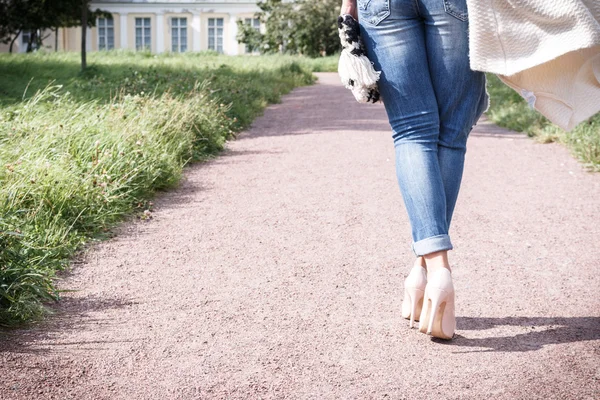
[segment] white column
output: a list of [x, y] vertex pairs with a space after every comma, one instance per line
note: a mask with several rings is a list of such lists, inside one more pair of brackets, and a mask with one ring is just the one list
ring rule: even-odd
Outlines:
[[226, 49], [226, 53], [230, 55], [238, 55], [238, 42], [236, 38], [238, 32], [237, 21], [237, 17], [233, 14], [229, 14], [229, 32], [228, 49]]
[[202, 37], [201, 30], [201, 19], [200, 14], [194, 14], [192, 18], [191, 31], [192, 49], [195, 53], [201, 50], [201, 41]]
[[88, 52], [92, 51], [92, 31], [90, 27], [87, 27], [86, 32], [86, 51]]
[[121, 13], [120, 16], [120, 46], [123, 50], [128, 48], [128, 40], [127, 17], [127, 13]]
[[157, 13], [156, 16], [156, 42], [157, 46], [156, 51], [158, 53], [163, 53], [165, 50], [165, 45], [164, 38], [165, 40], [164, 21], [164, 14], [160, 13]]
[[27, 45], [28, 44], [23, 41], [23, 34], [22, 31], [19, 35], [18, 39], [15, 42], [16, 48], [17, 48], [19, 53], [22, 53], [26, 51]]

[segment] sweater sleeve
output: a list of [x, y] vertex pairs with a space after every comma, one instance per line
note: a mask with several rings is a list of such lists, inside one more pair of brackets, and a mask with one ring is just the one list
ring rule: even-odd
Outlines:
[[600, 0], [467, 0], [469, 16], [469, 28], [470, 64], [472, 69], [504, 75], [511, 75], [547, 62], [569, 52], [600, 45]]

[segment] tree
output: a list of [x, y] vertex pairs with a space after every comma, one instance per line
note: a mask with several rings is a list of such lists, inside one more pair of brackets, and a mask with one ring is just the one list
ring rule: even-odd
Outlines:
[[88, 20], [88, 12], [89, 4], [90, 0], [80, 0], [82, 5], [81, 10], [81, 31], [82, 29], [81, 36], [81, 70], [84, 71], [87, 67], [87, 45], [86, 41]]
[[107, 12], [97, 9], [93, 12], [90, 8], [91, 0], [43, 0], [46, 6], [46, 11], [49, 25], [48, 28], [53, 28], [57, 33], [59, 27], [70, 27], [81, 26], [81, 66], [83, 72], [87, 67], [87, 28], [95, 26], [96, 18], [104, 16], [111, 16]]
[[240, 20], [237, 21], [238, 29], [237, 40], [241, 43], [246, 43], [247, 51], [251, 52], [260, 51], [262, 46], [264, 36], [259, 30], [252, 26], [247, 24]]
[[294, 29], [295, 42], [300, 53], [313, 57], [330, 55], [340, 50], [340, 42], [337, 25], [337, 18], [339, 15], [339, 0], [303, 0], [301, 4]]
[[265, 0], [257, 3], [261, 10], [257, 15], [266, 28], [266, 32], [262, 34], [242, 23], [238, 22], [238, 41], [247, 45], [251, 48], [258, 48], [263, 53], [271, 53], [278, 52], [303, 54], [313, 57], [332, 54], [339, 51], [340, 47], [337, 29], [337, 17], [339, 13], [339, 0], [298, 0], [294, 1], [272, 0]]
[[85, 68], [85, 39], [86, 27], [94, 27], [97, 17], [109, 15], [108, 13], [98, 9], [94, 11], [90, 10], [90, 0], [0, 0], [0, 41], [11, 44], [9, 51], [12, 52], [12, 47], [17, 37], [26, 29], [31, 32], [28, 43], [27, 52], [32, 51], [35, 44], [39, 46], [44, 38], [37, 34], [51, 29], [58, 33], [58, 28], [67, 27], [82, 26], [82, 68]]
[[[14, 43], [23, 30], [29, 28], [30, 21], [38, 22], [40, 11], [40, 2], [32, 4], [26, 0], [0, 0], [0, 42], [10, 44], [9, 52], [12, 52]], [[31, 37], [27, 46], [30, 47]]]

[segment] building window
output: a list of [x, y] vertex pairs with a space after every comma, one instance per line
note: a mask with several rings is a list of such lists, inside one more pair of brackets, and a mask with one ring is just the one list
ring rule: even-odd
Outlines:
[[27, 29], [23, 29], [21, 34], [22, 39], [22, 43], [25, 48], [29, 42], [31, 38], [31, 30]]
[[[22, 45], [20, 51], [25, 52], [27, 49], [29, 41], [32, 40], [32, 35], [34, 34], [34, 30], [28, 29], [23, 29], [21, 33], [21, 43]], [[38, 36], [33, 38], [32, 46], [32, 50], [36, 50], [38, 47], [39, 31], [35, 32]]]
[[136, 50], [145, 50], [143, 49], [151, 50], [151, 20], [148, 16], [147, 18], [135, 18], [135, 42]]
[[98, 50], [109, 50], [114, 49], [114, 22], [112, 18], [98, 18], [97, 22], [98, 32]]
[[223, 41], [224, 19], [222, 18], [208, 18], [208, 47], [210, 50], [214, 50], [220, 53], [224, 52], [223, 51]]
[[258, 18], [245, 18], [245, 24], [248, 25], [249, 25], [255, 29], [255, 30], [260, 31], [260, 19]]
[[171, 38], [172, 46], [171, 48], [172, 52], [183, 52], [187, 51], [187, 18], [171, 18]]
[[[258, 32], [260, 32], [260, 19], [258, 18], [245, 18], [244, 22], [245, 24], [250, 26], [256, 30]], [[249, 47], [251, 46], [246, 45], [245, 52], [248, 53], [254, 52], [255, 54], [257, 51], [257, 49], [254, 49], [254, 51]]]

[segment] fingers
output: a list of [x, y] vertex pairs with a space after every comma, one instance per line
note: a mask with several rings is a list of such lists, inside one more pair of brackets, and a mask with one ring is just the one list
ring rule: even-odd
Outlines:
[[355, 0], [344, 0], [342, 4], [342, 6], [340, 12], [341, 15], [347, 14], [351, 15], [354, 19], [358, 20], [358, 16], [356, 2]]

